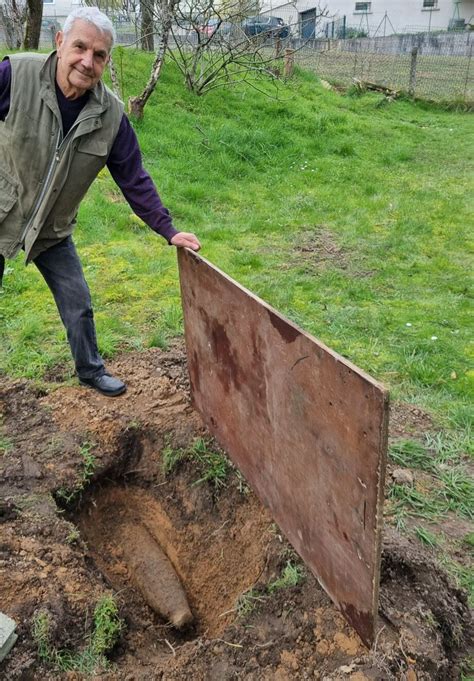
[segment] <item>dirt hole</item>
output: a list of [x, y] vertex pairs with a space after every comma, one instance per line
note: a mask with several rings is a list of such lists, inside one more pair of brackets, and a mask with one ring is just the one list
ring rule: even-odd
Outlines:
[[[129, 608], [141, 611], [145, 602], [143, 591], [137, 583], [137, 564], [133, 564], [132, 554], [145, 565], [145, 572], [150, 573], [156, 560], [152, 544], [158, 545], [167, 556], [183, 587], [194, 618], [194, 624], [187, 630], [191, 635], [217, 637], [235, 616], [235, 605], [238, 597], [256, 582], [263, 570], [265, 553], [262, 549], [262, 528], [262, 521], [238, 520], [229, 529], [228, 524], [209, 521], [204, 523], [189, 519], [193, 514], [194, 501], [181, 496], [179, 487], [170, 493], [169, 486], [165, 483], [148, 490], [135, 486], [96, 486], [76, 519], [77, 524], [95, 563], [110, 584], [127, 602]], [[160, 585], [164, 588], [163, 599], [178, 608], [180, 596], [170, 583]], [[154, 622], [159, 622], [160, 617], [153, 617]], [[175, 503], [180, 496], [181, 504]]]

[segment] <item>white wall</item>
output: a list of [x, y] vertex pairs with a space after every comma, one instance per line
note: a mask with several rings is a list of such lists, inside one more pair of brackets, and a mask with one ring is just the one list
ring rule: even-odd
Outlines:
[[[355, 11], [356, 0], [321, 0], [320, 6], [326, 6], [331, 16], [337, 19], [346, 16], [346, 26], [351, 27], [360, 27], [366, 30], [368, 24], [372, 35], [380, 24], [378, 35], [383, 35], [384, 27], [386, 36], [394, 32], [411, 32], [417, 30], [446, 30], [450, 21], [455, 15], [455, 0], [437, 0], [437, 7], [431, 12], [423, 8], [423, 0], [371, 0], [371, 11], [367, 14]], [[293, 3], [284, 4], [277, 0], [263, 0], [262, 13], [272, 14], [283, 18], [290, 23], [294, 23], [298, 13], [318, 5], [314, 0], [297, 0]], [[474, 23], [474, 0], [461, 0], [458, 5], [459, 11], [459, 17]], [[383, 20], [387, 12], [387, 20]]]
[[82, 0], [54, 0], [51, 2], [43, 2], [43, 19], [52, 18], [57, 18], [59, 24], [62, 24], [69, 13], [74, 9], [82, 4]]

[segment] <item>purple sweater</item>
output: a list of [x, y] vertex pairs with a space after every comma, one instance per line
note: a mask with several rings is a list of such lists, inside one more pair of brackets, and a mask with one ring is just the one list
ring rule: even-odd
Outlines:
[[[164, 237], [168, 241], [179, 232], [173, 227], [171, 217], [168, 210], [163, 206], [152, 179], [143, 167], [137, 137], [126, 115], [124, 114], [116, 137], [107, 161], [107, 166], [114, 180], [121, 190], [125, 198], [134, 212], [153, 230]], [[64, 136], [75, 121], [88, 99], [88, 93], [74, 101], [66, 99], [60, 89], [56, 85], [56, 92], [63, 123], [63, 130]], [[0, 63], [0, 121], [4, 121], [9, 111], [10, 106], [11, 66], [9, 61], [6, 59]]]

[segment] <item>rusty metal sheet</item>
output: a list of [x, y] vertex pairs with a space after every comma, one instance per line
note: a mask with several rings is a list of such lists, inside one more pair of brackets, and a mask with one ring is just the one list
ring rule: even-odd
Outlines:
[[324, 588], [367, 645], [373, 642], [377, 613], [382, 515], [387, 439], [388, 393], [382, 386], [358, 368], [286, 319], [263, 301], [242, 287], [203, 258], [187, 249], [179, 249], [179, 265], [189, 370], [193, 402], [212, 433], [227, 452], [261, 500], [270, 510], [276, 522]]

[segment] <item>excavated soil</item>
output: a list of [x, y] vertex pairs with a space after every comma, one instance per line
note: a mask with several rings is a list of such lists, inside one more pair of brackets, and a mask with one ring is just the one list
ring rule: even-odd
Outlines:
[[[177, 343], [168, 353], [157, 349], [122, 356], [109, 367], [128, 382], [128, 392], [111, 400], [85, 388], [64, 385], [65, 372], [59, 367], [41, 389], [26, 381], [1, 381], [0, 400], [3, 454], [0, 458], [0, 610], [16, 620], [20, 638], [0, 668], [1, 679], [81, 679], [80, 672], [61, 673], [40, 661], [31, 630], [36, 613], [47, 610], [52, 624], [52, 640], [57, 649], [80, 649], [90, 631], [92, 609], [103, 594], [114, 593], [126, 626], [111, 656], [112, 668], [102, 676], [108, 679], [278, 680], [293, 679], [390, 679], [460, 679], [460, 660], [467, 654], [472, 632], [465, 594], [455, 587], [425, 549], [387, 528], [384, 539], [378, 635], [373, 650], [367, 650], [310, 573], [297, 586], [269, 591], [267, 586], [279, 577], [288, 560], [298, 561], [270, 517], [233, 468], [222, 488], [200, 479], [204, 472], [197, 461], [186, 458], [165, 474], [162, 452], [188, 448], [200, 437], [209, 437], [200, 419], [190, 404], [183, 346]], [[151, 540], [163, 549], [181, 583], [194, 618], [192, 623], [179, 632], [151, 609], [138, 585], [137, 570], [152, 570], [146, 547]], [[392, 416], [393, 436], [411, 437], [432, 427], [428, 415], [409, 405], [399, 405]], [[240, 597], [251, 589], [255, 607], [245, 614], [237, 606]], [[92, 470], [84, 468], [84, 455], [91, 452], [95, 458]], [[167, 595], [172, 607], [179, 599], [171, 586]], [[141, 558], [140, 568], [131, 558], [130, 545]]]

